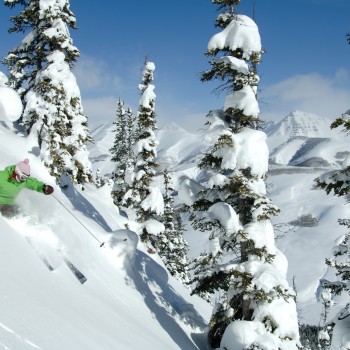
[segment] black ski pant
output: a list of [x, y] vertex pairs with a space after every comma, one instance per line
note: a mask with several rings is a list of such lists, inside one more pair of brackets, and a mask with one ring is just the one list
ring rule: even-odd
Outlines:
[[0, 212], [2, 216], [9, 218], [11, 218], [19, 214], [20, 212], [19, 206], [18, 205], [0, 204]]

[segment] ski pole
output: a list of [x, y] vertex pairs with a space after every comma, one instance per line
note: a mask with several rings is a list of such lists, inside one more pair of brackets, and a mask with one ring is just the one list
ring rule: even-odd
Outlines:
[[99, 243], [100, 247], [104, 247], [105, 243], [106, 242], [102, 242], [84, 225], [81, 221], [81, 220], [74, 215], [55, 195], [53, 195], [53, 196], [62, 207], [73, 216], [75, 220], [77, 220], [88, 233]]

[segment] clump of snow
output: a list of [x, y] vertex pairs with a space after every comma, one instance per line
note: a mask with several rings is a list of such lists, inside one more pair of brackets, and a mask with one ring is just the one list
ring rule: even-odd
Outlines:
[[146, 229], [149, 234], [156, 235], [156, 236], [165, 231], [165, 227], [162, 223], [157, 220], [153, 219], [148, 219], [144, 224]]
[[192, 205], [195, 201], [197, 197], [197, 194], [202, 190], [206, 188], [195, 181], [189, 178], [184, 177], [179, 179], [180, 183], [180, 186], [178, 190], [178, 201], [181, 203], [188, 205]]
[[220, 63], [224, 63], [230, 65], [233, 70], [237, 70], [236, 71], [245, 75], [248, 75], [249, 73], [249, 67], [246, 61], [237, 58], [232, 56], [224, 56], [217, 59], [213, 60], [213, 62]]
[[107, 252], [104, 252], [109, 255], [109, 260], [116, 266], [120, 268], [125, 268], [128, 272], [132, 271], [134, 265], [135, 257], [138, 241], [138, 235], [134, 232], [127, 229], [120, 229], [112, 232], [113, 237], [109, 242], [107, 248]]
[[[148, 61], [147, 61], [144, 68], [144, 72], [149, 71], [153, 73], [155, 70], [155, 66], [154, 62]], [[153, 75], [152, 78], [153, 80]]]
[[[275, 336], [281, 339], [288, 338], [297, 339], [299, 333], [298, 328], [298, 324], [297, 315], [295, 311], [296, 307], [294, 300], [290, 299], [286, 302], [282, 298], [273, 300], [270, 304], [261, 305], [261, 306], [255, 310], [255, 315], [254, 315], [257, 319], [264, 320], [268, 317], [276, 328], [274, 332]], [[288, 345], [288, 340], [284, 346], [282, 339], [280, 348], [283, 349], [289, 348]]]
[[155, 86], [152, 84], [148, 84], [142, 95], [140, 99], [140, 105], [141, 105], [147, 108], [151, 108], [151, 102], [155, 100], [156, 96], [155, 91], [154, 93]]
[[224, 111], [230, 108], [237, 109], [241, 110], [245, 116], [251, 116], [255, 118], [259, 115], [260, 111], [257, 99], [256, 98], [255, 92], [250, 85], [245, 85], [242, 89], [235, 92], [227, 95], [225, 100]]
[[237, 321], [232, 323], [227, 327], [225, 331], [220, 345], [222, 349], [232, 350], [243, 349], [248, 348], [254, 341], [258, 336], [265, 333], [263, 325], [259, 322], [249, 321]]
[[236, 15], [228, 26], [224, 30], [217, 34], [212, 37], [208, 44], [208, 51], [219, 49], [229, 49], [233, 51], [237, 49], [242, 49], [244, 59], [249, 59], [252, 54], [261, 52], [261, 43], [259, 31], [257, 26], [253, 20], [247, 16], [243, 15]]
[[[288, 284], [283, 275], [272, 265], [256, 259], [252, 259], [242, 264], [245, 271], [253, 275], [252, 283], [256, 289], [261, 290], [267, 293], [271, 292], [274, 287], [283, 286], [284, 289], [288, 290]], [[267, 308], [272, 305], [269, 303], [261, 303], [259, 307], [262, 305], [266, 305]], [[269, 311], [273, 313], [272, 307]]]
[[0, 120], [5, 121], [11, 122], [15, 121], [19, 119], [21, 115], [23, 110], [23, 106], [21, 100], [19, 96], [12, 88], [4, 86], [0, 86]]
[[261, 221], [257, 222], [251, 222], [244, 226], [244, 231], [248, 233], [249, 239], [253, 240], [257, 248], [262, 248], [265, 246], [268, 251], [272, 254], [275, 254], [276, 250], [275, 243], [274, 232], [272, 224], [270, 221]]
[[137, 154], [142, 153], [143, 149], [147, 150], [145, 151], [153, 152], [155, 157], [157, 156], [156, 146], [158, 145], [155, 134], [153, 130], [149, 128], [143, 131], [146, 132], [150, 135], [146, 138], [143, 138], [136, 142], [134, 146], [134, 153]]
[[262, 176], [268, 171], [268, 156], [269, 152], [265, 141], [266, 139], [266, 134], [262, 131], [245, 128], [240, 132], [232, 135], [233, 147], [223, 147], [214, 152], [214, 155], [222, 158], [222, 163], [221, 165], [222, 169], [236, 169], [234, 168], [243, 169], [250, 168], [253, 176]]
[[208, 188], [212, 188], [215, 186], [223, 186], [229, 183], [229, 178], [228, 180], [227, 176], [220, 174], [213, 174], [215, 175], [211, 176], [208, 182]]
[[[221, 343], [221, 349], [233, 350], [249, 348], [255, 344], [259, 344], [259, 349], [268, 350], [287, 350], [292, 349], [289, 339], [294, 339], [298, 337], [298, 331], [296, 315], [295, 311], [296, 307], [295, 303], [291, 300], [287, 303], [281, 299], [276, 299], [268, 304], [259, 306], [254, 313], [255, 319], [261, 321], [234, 321], [225, 330]], [[272, 334], [264, 325], [263, 321], [268, 322], [276, 328]], [[293, 330], [290, 325], [297, 325]]]
[[233, 233], [238, 231], [243, 228], [239, 220], [239, 217], [232, 207], [228, 204], [223, 202], [218, 202], [213, 205], [208, 209], [208, 213], [212, 221], [218, 220], [228, 233]]
[[150, 187], [149, 189], [150, 193], [147, 196], [141, 203], [141, 207], [146, 211], [154, 212], [158, 215], [162, 215], [164, 212], [164, 203], [162, 194], [159, 188], [157, 187]]

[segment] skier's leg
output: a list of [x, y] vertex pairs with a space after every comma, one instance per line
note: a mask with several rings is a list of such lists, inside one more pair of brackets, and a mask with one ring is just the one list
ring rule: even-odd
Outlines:
[[0, 211], [1, 215], [7, 218], [11, 218], [19, 214], [20, 213], [19, 206], [15, 205], [2, 204], [1, 206], [0, 204]]

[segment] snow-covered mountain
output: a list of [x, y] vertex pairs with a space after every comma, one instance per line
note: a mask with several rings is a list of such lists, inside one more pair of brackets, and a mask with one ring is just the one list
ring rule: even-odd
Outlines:
[[[157, 148], [157, 160], [159, 164], [158, 172], [160, 173], [166, 168], [171, 172], [173, 181], [177, 181], [179, 176], [184, 176], [195, 177], [198, 171], [196, 165], [203, 151], [208, 145], [205, 141], [205, 136], [202, 134], [194, 134], [187, 131], [174, 123], [170, 123], [161, 129], [156, 130], [156, 137], [159, 144]], [[114, 170], [114, 163], [110, 161], [111, 157], [109, 150], [112, 146], [114, 141], [114, 125], [111, 123], [103, 124], [92, 131], [92, 136], [95, 142], [89, 146], [90, 158], [95, 172], [98, 168], [103, 176], [108, 177]]]
[[348, 152], [344, 144], [348, 142], [345, 134], [334, 129], [330, 129], [330, 125], [332, 120], [312, 114], [298, 111], [294, 111], [288, 115], [278, 123], [270, 124], [265, 131], [268, 136], [268, 144], [270, 151], [270, 164], [275, 164], [308, 167], [331, 167], [341, 164]]
[[[278, 122], [270, 122], [264, 130], [268, 137], [267, 142], [270, 152], [270, 164], [272, 168], [274, 165], [316, 168], [314, 167], [329, 168], [340, 166], [348, 153], [347, 146], [349, 140], [346, 134], [330, 127], [332, 120], [309, 113], [294, 111]], [[189, 176], [194, 173], [193, 166], [208, 145], [205, 131], [196, 134], [188, 132], [173, 122], [156, 132], [159, 143], [158, 150], [158, 160], [161, 170], [166, 167], [176, 173], [180, 171], [186, 173], [186, 168]], [[114, 138], [113, 125], [110, 123], [101, 125], [92, 132], [95, 143], [89, 147], [91, 158], [94, 164], [94, 168], [99, 168], [103, 174], [110, 174], [113, 170], [113, 165], [110, 161], [110, 155], [109, 148], [113, 146]]]

